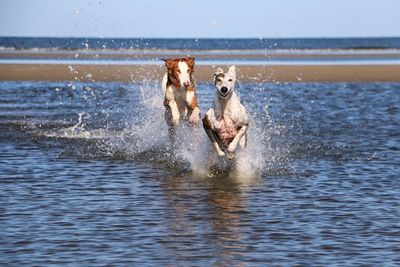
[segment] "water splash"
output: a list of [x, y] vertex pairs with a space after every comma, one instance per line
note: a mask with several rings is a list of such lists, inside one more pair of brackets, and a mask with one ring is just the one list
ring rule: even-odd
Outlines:
[[176, 131], [176, 143], [171, 144], [167, 135], [167, 126], [164, 119], [163, 97], [161, 93], [155, 94], [153, 93], [159, 89], [148, 85], [144, 85], [140, 87], [140, 105], [142, 108], [140, 112], [135, 111], [135, 116], [141, 119], [130, 125], [124, 130], [130, 132], [130, 139], [124, 138], [117, 141], [114, 139], [111, 145], [114, 151], [123, 151], [133, 157], [146, 155], [148, 159], [171, 166], [175, 166], [179, 165], [182, 169], [188, 170], [194, 174], [203, 177], [218, 177], [227, 175], [239, 178], [248, 179], [252, 177], [260, 176], [264, 170], [266, 160], [270, 151], [267, 150], [270, 137], [269, 133], [265, 127], [265, 116], [270, 120], [269, 115], [260, 117], [264, 120], [259, 122], [252, 120], [248, 132], [248, 145], [246, 149], [238, 152], [236, 159], [231, 161], [225, 158], [218, 157], [213, 148], [201, 125], [197, 128], [191, 128], [184, 124]]
[[[273, 123], [266, 106], [261, 110], [245, 103], [251, 118], [248, 133], [248, 146], [242, 151], [238, 151], [235, 160], [218, 157], [201, 125], [196, 129], [183, 124], [176, 132], [176, 143], [171, 144], [167, 132], [167, 126], [164, 119], [163, 95], [159, 87], [153, 83], [144, 83], [134, 88], [135, 96], [123, 106], [116, 106], [109, 110], [105, 109], [101, 111], [109, 116], [111, 121], [120, 120], [124, 122], [122, 127], [115, 129], [106, 124], [100, 123], [100, 127], [94, 128], [92, 124], [99, 119], [91, 111], [79, 112], [76, 122], [72, 126], [55, 130], [40, 130], [36, 134], [49, 138], [64, 139], [85, 140], [84, 146], [88, 149], [81, 148], [82, 142], [69, 143], [67, 150], [71, 153], [79, 153], [79, 156], [89, 158], [104, 158], [140, 161], [175, 170], [179, 173], [191, 173], [196, 176], [217, 178], [223, 176], [230, 176], [240, 181], [259, 177], [268, 170], [269, 166], [279, 159], [279, 153], [271, 145], [271, 138], [281, 127]], [[96, 99], [98, 92], [91, 90], [92, 98]], [[115, 111], [119, 111], [120, 117], [115, 115]], [[202, 98], [212, 98], [208, 94]], [[203, 106], [203, 112], [209, 107]], [[87, 88], [83, 86], [83, 91]]]
[[126, 133], [122, 132], [111, 131], [106, 129], [90, 129], [92, 130], [87, 129], [84, 120], [89, 120], [91, 117], [91, 115], [85, 112], [80, 112], [82, 113], [78, 113], [78, 122], [72, 126], [66, 128], [62, 128], [57, 130], [35, 130], [36, 135], [44, 137], [53, 138], [76, 139], [103, 139], [107, 138], [116, 137], [120, 138]]

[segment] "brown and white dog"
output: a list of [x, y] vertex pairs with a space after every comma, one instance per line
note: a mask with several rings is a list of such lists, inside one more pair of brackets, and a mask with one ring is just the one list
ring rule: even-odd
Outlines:
[[200, 122], [200, 111], [196, 97], [196, 90], [193, 76], [194, 68], [194, 58], [179, 58], [175, 59], [170, 59], [164, 60], [167, 70], [162, 80], [162, 87], [164, 94], [165, 118], [169, 128], [170, 137], [173, 138], [176, 129], [182, 121], [187, 121], [190, 125], [194, 125], [198, 126]]
[[249, 120], [246, 110], [240, 101], [234, 90], [236, 78], [235, 66], [231, 66], [226, 74], [220, 67], [214, 74], [214, 79], [216, 90], [213, 108], [209, 109], [206, 113], [203, 119], [203, 126], [208, 136], [212, 142], [219, 156], [226, 156], [230, 159], [235, 158], [235, 151], [238, 145], [242, 148], [246, 147], [247, 139], [246, 131], [247, 131]]

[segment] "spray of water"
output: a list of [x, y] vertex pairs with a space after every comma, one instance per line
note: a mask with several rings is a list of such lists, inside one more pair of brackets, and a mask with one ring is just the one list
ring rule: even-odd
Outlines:
[[[138, 160], [164, 166], [164, 167], [192, 173], [194, 175], [202, 177], [210, 177], [231, 176], [242, 180], [246, 180], [258, 177], [267, 169], [268, 164], [272, 162], [276, 156], [270, 145], [271, 132], [274, 128], [266, 107], [263, 111], [255, 111], [245, 103], [251, 118], [248, 133], [248, 145], [243, 151], [238, 150], [234, 160], [218, 157], [212, 146], [201, 125], [196, 129], [183, 124], [176, 132], [176, 143], [171, 143], [168, 137], [166, 124], [164, 118], [163, 96], [161, 91], [153, 84], [141, 84], [139, 101], [130, 111], [129, 107], [124, 113], [125, 127], [119, 130], [109, 130], [107, 126], [96, 129], [90, 129], [85, 122], [91, 119], [90, 113], [78, 113], [77, 121], [73, 126], [55, 131], [42, 132], [46, 137], [69, 138], [95, 140], [103, 140], [96, 143], [96, 153], [103, 151], [103, 156], [123, 158], [127, 160]], [[209, 107], [202, 107], [203, 112]]]
[[268, 144], [270, 137], [270, 133], [265, 129], [265, 121], [270, 119], [267, 110], [263, 110], [265, 114], [256, 115], [263, 121], [258, 121], [253, 118], [250, 123], [248, 134], [248, 146], [242, 151], [238, 151], [237, 155], [235, 160], [229, 160], [218, 156], [213, 149], [210, 142], [201, 125], [197, 128], [193, 128], [183, 125], [176, 131], [176, 140], [178, 141], [171, 145], [167, 135], [167, 128], [164, 118], [164, 107], [161, 105], [162, 101], [162, 94], [153, 95], [148, 92], [154, 92], [155, 89], [144, 86], [141, 89], [141, 104], [145, 107], [139, 116], [141, 117], [141, 122], [130, 127], [131, 139], [122, 146], [133, 154], [148, 151], [154, 151], [157, 156], [169, 157], [165, 159], [173, 164], [180, 164], [196, 175], [210, 177], [223, 175], [227, 174], [233, 176], [245, 179], [249, 179], [261, 175], [269, 156]]

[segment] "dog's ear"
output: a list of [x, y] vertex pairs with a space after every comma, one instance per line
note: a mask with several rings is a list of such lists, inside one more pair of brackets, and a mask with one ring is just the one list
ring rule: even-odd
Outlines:
[[229, 72], [233, 74], [236, 74], [236, 69], [234, 65], [233, 65], [229, 67]]
[[172, 68], [173, 64], [173, 60], [171, 59], [160, 59], [163, 60], [165, 62], [165, 66], [169, 69]]
[[185, 57], [185, 61], [191, 69], [192, 67], [193, 69], [195, 62], [194, 64], [195, 58], [191, 57], [187, 57], [186, 59]]
[[223, 73], [223, 70], [219, 67], [214, 73], [214, 77], [218, 76], [218, 75]]

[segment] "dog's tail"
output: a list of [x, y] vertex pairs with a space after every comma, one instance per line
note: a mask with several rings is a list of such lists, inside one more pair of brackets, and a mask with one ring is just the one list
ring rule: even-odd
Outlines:
[[163, 93], [167, 92], [166, 91], [166, 90], [168, 79], [168, 73], [165, 73], [164, 77], [163, 75], [162, 84], [161, 82]]

